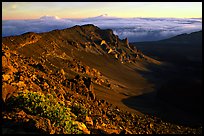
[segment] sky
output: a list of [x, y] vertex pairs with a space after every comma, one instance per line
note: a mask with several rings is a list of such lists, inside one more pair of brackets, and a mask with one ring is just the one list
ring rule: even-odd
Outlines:
[[114, 34], [118, 35], [121, 40], [127, 37], [130, 42], [151, 41], [161, 40], [185, 33], [189, 33], [202, 30], [202, 3], [200, 2], [139, 2], [74, 2], [54, 2], [56, 3], [51, 2], [45, 3], [47, 2], [3, 2], [2, 7], [2, 37], [8, 36], [19, 35], [28, 32], [34, 32], [38, 33], [51, 31], [57, 29], [65, 29], [76, 25], [93, 24], [102, 29], [113, 29]]
[[158, 17], [189, 18], [202, 18], [202, 2], [2, 2], [2, 20], [35, 19], [39, 18], [42, 16], [48, 15], [52, 16], [56, 16], [60, 18], [84, 18], [97, 16], [103, 14], [107, 14], [110, 16], [125, 18], [140, 17]]

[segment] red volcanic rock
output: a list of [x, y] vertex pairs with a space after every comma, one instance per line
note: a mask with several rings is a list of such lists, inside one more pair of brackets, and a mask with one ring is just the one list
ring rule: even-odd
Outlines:
[[[62, 127], [61, 120], [53, 121], [49, 117], [57, 116], [62, 119], [72, 120], [84, 134], [143, 134], [156, 132], [157, 133], [168, 133], [172, 132], [179, 133], [200, 133], [200, 128], [196, 129], [180, 126], [180, 129], [175, 129], [175, 125], [170, 123], [156, 122], [150, 117], [145, 117], [124, 111], [115, 106], [112, 102], [117, 103], [116, 99], [120, 97], [120, 100], [128, 96], [119, 95], [124, 89], [130, 89], [126, 80], [136, 83], [141, 81], [132, 77], [135, 77], [144, 80], [137, 75], [132, 75], [137, 67], [142, 67], [142, 61], [152, 64], [151, 59], [141, 59], [141, 64], [136, 58], [136, 54], [129, 46], [128, 40], [121, 40], [109, 29], [103, 30], [93, 25], [86, 25], [82, 26], [75, 26], [69, 29], [59, 30], [37, 34], [32, 32], [17, 36], [6, 37], [2, 38], [2, 99], [5, 107], [12, 105], [8, 99], [14, 94], [17, 95], [17, 91], [31, 92], [41, 94], [38, 96], [32, 94], [31, 97], [36, 101], [33, 103], [26, 97], [27, 107], [32, 109], [34, 106], [40, 108], [39, 112], [43, 109], [43, 113], [46, 113], [47, 104], [38, 104], [38, 100], [44, 101], [43, 94], [51, 96], [48, 102], [56, 100], [58, 104], [51, 108], [54, 112], [49, 112], [46, 117], [40, 113], [31, 113], [17, 104], [16, 107], [11, 107], [9, 112], [6, 108], [3, 114], [3, 125], [12, 120], [17, 123], [22, 123], [21, 126], [38, 129], [40, 133], [47, 133], [49, 134], [64, 133], [66, 127]], [[145, 58], [146, 56], [139, 51], [137, 56]], [[68, 112], [64, 109], [69, 110], [67, 119], [63, 114]], [[125, 71], [131, 72], [127, 77]], [[129, 80], [129, 76], [137, 82]], [[121, 88], [119, 92], [114, 88]], [[123, 65], [119, 62], [128, 63]], [[122, 86], [127, 84], [127, 88]], [[106, 98], [111, 100], [109, 102]], [[144, 84], [147, 85], [145, 80]]]
[[17, 89], [17, 88], [11, 85], [7, 84], [3, 84], [2, 89], [2, 98], [3, 102], [6, 102], [7, 99], [12, 96], [12, 95]]

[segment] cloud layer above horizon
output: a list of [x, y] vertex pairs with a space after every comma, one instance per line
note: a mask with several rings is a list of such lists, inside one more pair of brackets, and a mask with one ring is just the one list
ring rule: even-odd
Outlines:
[[112, 29], [115, 34], [119, 36], [119, 38], [123, 39], [127, 37], [130, 42], [153, 41], [164, 39], [177, 35], [185, 33], [190, 33], [196, 31], [202, 30], [202, 18], [123, 18], [111, 17], [105, 14], [100, 16], [88, 18], [80, 19], [61, 18], [54, 16], [43, 16], [38, 19], [22, 20], [2, 20], [2, 37], [8, 36], [19, 35], [28, 32], [37, 32], [35, 33], [45, 32], [57, 29], [63, 29], [71, 27], [75, 25], [93, 24], [97, 26], [102, 29]]

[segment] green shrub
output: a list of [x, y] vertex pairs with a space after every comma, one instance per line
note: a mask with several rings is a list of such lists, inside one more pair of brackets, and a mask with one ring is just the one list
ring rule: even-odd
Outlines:
[[24, 110], [28, 113], [35, 115], [36, 115], [47, 118], [51, 120], [51, 122], [55, 124], [55, 127], [59, 127], [63, 129], [60, 130], [64, 130], [63, 133], [68, 134], [75, 134], [82, 133], [74, 123], [74, 119], [77, 117], [72, 113], [71, 114], [70, 108], [66, 107], [64, 102], [59, 100], [52, 95], [47, 93], [48, 94], [44, 94], [40, 92], [33, 92], [25, 90], [26, 91], [21, 92], [16, 96], [11, 97], [10, 102], [9, 100], [10, 106], [19, 108]]
[[87, 109], [81, 104], [79, 103], [74, 103], [71, 107], [71, 112], [72, 112], [80, 118], [83, 117], [85, 117], [88, 113]]

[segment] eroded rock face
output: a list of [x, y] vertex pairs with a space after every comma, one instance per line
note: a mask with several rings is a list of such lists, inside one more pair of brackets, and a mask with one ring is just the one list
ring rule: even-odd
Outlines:
[[129, 49], [129, 43], [128, 38], [125, 38], [125, 43]]

